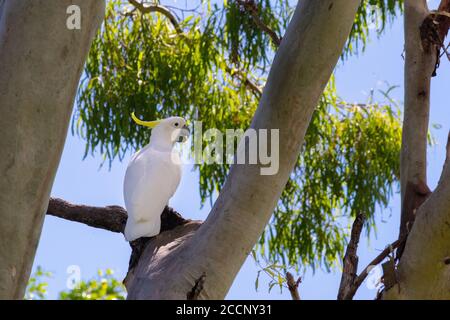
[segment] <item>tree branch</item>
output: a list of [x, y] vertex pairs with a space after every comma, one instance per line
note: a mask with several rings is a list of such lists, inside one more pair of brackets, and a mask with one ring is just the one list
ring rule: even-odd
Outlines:
[[130, 5], [131, 4], [136, 8], [143, 14], [157, 12], [164, 15], [166, 17], [167, 17], [177, 32], [177, 33], [182, 34], [183, 32], [178, 21], [178, 20], [172, 12], [167, 8], [159, 4], [144, 5], [144, 3], [142, 3], [136, 0], [129, 0]]
[[343, 271], [341, 279], [340, 286], [338, 293], [338, 300], [351, 300], [356, 290], [354, 287], [354, 282], [357, 275], [358, 260], [357, 251], [361, 233], [365, 220], [365, 215], [361, 213], [356, 216], [352, 226], [350, 239], [344, 256], [343, 263]]
[[366, 278], [369, 273], [371, 269], [380, 263], [391, 253], [401, 245], [405, 240], [405, 238], [401, 239], [399, 239], [395, 241], [384, 249], [377, 257], [372, 260], [354, 280], [354, 291], [352, 297], [352, 299], [357, 290]]
[[256, 165], [248, 164], [232, 166], [218, 197], [206, 221], [197, 230], [193, 224], [191, 230], [188, 223], [169, 232], [179, 231], [181, 237], [172, 243], [162, 242], [165, 233], [161, 234], [160, 244], [148, 245], [134, 271], [136, 282], [132, 281], [127, 286], [129, 299], [186, 299], [186, 293], [192, 289], [199, 274], [206, 272], [207, 278], [198, 299], [223, 299], [228, 291], [236, 275], [260, 236], [269, 220], [298, 158], [310, 120], [321, 95], [340, 56], [354, 20], [355, 15], [360, 4], [359, 0], [336, 1], [332, 0], [300, 0], [275, 57], [258, 107], [251, 125], [252, 129], [278, 129], [280, 158], [277, 173], [272, 175], [265, 175], [261, 164]]
[[356, 217], [352, 227], [350, 240], [343, 261], [343, 272], [338, 293], [338, 300], [351, 300], [369, 273], [371, 269], [380, 263], [391, 253], [401, 245], [403, 244], [406, 238], [403, 238], [395, 241], [387, 247], [367, 265], [359, 275], [357, 275], [358, 261], [357, 251], [361, 233], [365, 219], [362, 213]]
[[[125, 209], [119, 206], [111, 206], [101, 207], [82, 205], [72, 204], [64, 200], [57, 198], [50, 198], [48, 207], [47, 214], [71, 221], [82, 223], [89, 226], [123, 234], [127, 218], [127, 214]], [[182, 225], [190, 221], [190, 220], [185, 219], [177, 212], [168, 206], [166, 206], [161, 216], [161, 232], [173, 229], [177, 226]]]
[[[168, 8], [158, 4], [146, 5], [136, 0], [129, 0], [130, 4], [131, 4], [139, 11], [144, 14], [153, 12], [157, 12], [162, 14], [166, 16], [170, 21], [179, 35], [180, 34], [183, 34], [183, 30], [182, 30], [178, 20], [172, 12]], [[249, 89], [250, 89], [256, 97], [261, 97], [262, 93], [262, 89], [256, 84], [247, 77], [245, 76], [238, 70], [231, 69], [230, 67], [227, 67], [227, 71], [230, 75], [235, 76]]]
[[[411, 229], [417, 208], [424, 202], [429, 192], [427, 185], [426, 162], [427, 141], [430, 105], [430, 82], [435, 69], [438, 55], [436, 46], [429, 41], [429, 33], [423, 25], [430, 13], [425, 0], [406, 0], [405, 6], [405, 93], [404, 118], [403, 122], [401, 156], [401, 170], [400, 174], [401, 184], [401, 218], [399, 234], [399, 239], [407, 235]], [[397, 252], [399, 258], [404, 249], [400, 248]]]
[[[449, 270], [448, 258], [450, 246], [450, 165], [445, 165], [439, 182], [437, 187], [424, 203], [417, 209], [415, 221], [407, 238], [403, 253], [397, 267], [397, 272], [398, 284], [392, 288], [383, 292], [382, 298], [387, 299], [450, 299], [450, 284], [448, 280]], [[450, 147], [447, 147], [448, 154]]]
[[281, 43], [281, 39], [274, 30], [273, 30], [262, 21], [259, 15], [258, 8], [255, 1], [253, 0], [236, 0], [237, 3], [242, 6], [245, 10], [252, 18], [256, 26], [262, 30], [264, 32], [271, 38], [274, 45], [278, 47]]
[[[102, 229], [113, 232], [123, 233], [127, 219], [127, 213], [125, 209], [119, 206], [111, 206], [101, 207], [72, 204], [64, 200], [57, 198], [50, 198], [47, 211], [47, 215], [49, 215], [76, 222], [82, 223], [88, 226]], [[129, 243], [133, 251], [130, 256], [128, 273], [123, 282], [127, 284], [133, 276], [134, 269], [138, 263], [141, 256], [146, 247], [151, 243], [158, 242], [159, 235], [165, 232], [187, 224], [191, 223], [191, 220], [184, 219], [182, 216], [167, 205], [161, 215], [161, 227], [160, 234], [155, 237], [149, 238], [139, 238]], [[194, 222], [199, 225], [201, 222]]]
[[290, 272], [287, 272], [286, 275], [286, 280], [288, 288], [290, 292], [291, 296], [293, 300], [301, 300], [300, 297], [298, 290], [298, 287], [301, 282], [301, 277], [298, 278], [296, 282], [293, 276]]
[[127, 218], [126, 210], [119, 206], [115, 206], [99, 207], [73, 204], [58, 198], [50, 198], [48, 207], [47, 214], [71, 221], [82, 223], [95, 228], [98, 228], [114, 232], [123, 233], [123, 232]]
[[242, 84], [246, 86], [249, 90], [253, 92], [253, 94], [259, 98], [260, 98], [262, 94], [262, 90], [257, 84], [250, 80], [247, 76], [243, 74], [240, 70], [234, 69], [228, 66], [226, 66], [226, 70], [231, 76], [236, 77], [242, 82]]

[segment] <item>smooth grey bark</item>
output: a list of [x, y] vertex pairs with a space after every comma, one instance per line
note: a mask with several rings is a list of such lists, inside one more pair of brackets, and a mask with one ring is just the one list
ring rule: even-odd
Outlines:
[[[104, 1], [94, 0], [5, 0], [0, 2], [0, 128], [1, 132], [0, 145], [1, 154], [0, 161], [0, 260], [0, 299], [22, 299], [31, 269], [47, 206], [52, 185], [64, 144], [77, 87], [84, 63], [92, 40], [103, 18], [105, 6]], [[75, 4], [81, 8], [81, 30], [68, 30], [65, 22], [69, 16], [66, 12], [68, 6]]]
[[298, 5], [276, 55], [257, 111], [250, 127], [257, 129], [279, 129], [280, 145], [280, 157], [279, 172], [272, 176], [261, 176], [259, 165], [236, 165], [232, 167], [226, 182], [206, 221], [196, 231], [190, 226], [178, 227], [178, 235], [164, 241], [147, 247], [136, 268], [127, 283], [128, 299], [186, 299], [198, 279], [204, 279], [198, 299], [221, 299], [225, 297], [237, 273], [260, 236], [272, 213], [297, 159], [312, 114], [338, 60], [351, 28], [360, 0], [302, 0]]
[[397, 271], [398, 284], [383, 294], [383, 299], [450, 299], [450, 135], [447, 147], [447, 155], [444, 167], [438, 186], [418, 210], [416, 215], [416, 219], [407, 240], [404, 252], [399, 263]]
[[[405, 247], [397, 268], [397, 284], [389, 290], [383, 293], [383, 299], [450, 299], [450, 146], [450, 140], [447, 146], [447, 156], [441, 178], [436, 189], [432, 192], [423, 193], [426, 180], [426, 149], [430, 103], [430, 86], [431, 78], [436, 62], [436, 54], [438, 47], [424, 38], [424, 34], [420, 30], [426, 17], [430, 14], [425, 0], [405, 0], [405, 111], [402, 142], [402, 170], [401, 174], [402, 190], [402, 220], [405, 206], [410, 209], [414, 223], [410, 223], [406, 231], [408, 235]], [[449, 0], [442, 0], [440, 9], [448, 11], [450, 6]]]
[[400, 229], [400, 237], [405, 236], [409, 231], [414, 220], [415, 210], [422, 204], [429, 192], [427, 185], [426, 155], [430, 105], [430, 89], [431, 79], [436, 62], [436, 48], [432, 43], [423, 43], [420, 28], [429, 13], [426, 0], [406, 0], [404, 16], [405, 44], [405, 66], [404, 71], [405, 95], [404, 116], [402, 134], [401, 165], [401, 201], [402, 205]]

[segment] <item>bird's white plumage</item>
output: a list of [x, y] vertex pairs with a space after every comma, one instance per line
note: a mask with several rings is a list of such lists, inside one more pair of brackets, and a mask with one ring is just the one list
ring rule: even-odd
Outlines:
[[153, 130], [150, 143], [133, 156], [127, 168], [124, 181], [124, 195], [125, 205], [128, 213], [128, 217], [125, 229], [125, 237], [127, 241], [132, 241], [141, 237], [151, 237], [156, 235], [160, 232], [161, 220], [161, 214], [178, 187], [181, 177], [181, 165], [178, 154], [173, 150], [173, 146], [182, 132], [185, 122], [183, 118], [173, 117], [164, 120], [157, 126]]

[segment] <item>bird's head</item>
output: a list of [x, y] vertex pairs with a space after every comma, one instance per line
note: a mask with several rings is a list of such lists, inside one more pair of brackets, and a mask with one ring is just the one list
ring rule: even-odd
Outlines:
[[158, 139], [162, 143], [166, 142], [167, 143], [173, 144], [177, 142], [185, 142], [189, 138], [190, 132], [186, 124], [186, 120], [181, 117], [171, 117], [160, 120], [152, 121], [144, 121], [137, 118], [133, 112], [132, 115], [132, 119], [139, 125], [145, 126], [153, 129], [152, 134], [152, 140]]

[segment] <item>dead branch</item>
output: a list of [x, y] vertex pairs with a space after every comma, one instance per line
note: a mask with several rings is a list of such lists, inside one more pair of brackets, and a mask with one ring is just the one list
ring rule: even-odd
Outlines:
[[346, 250], [343, 262], [343, 272], [338, 293], [338, 300], [351, 300], [369, 273], [371, 269], [380, 263], [392, 252], [405, 242], [406, 236], [400, 239], [395, 241], [387, 247], [365, 267], [361, 273], [357, 276], [358, 260], [357, 251], [361, 233], [365, 220], [364, 214], [360, 214], [356, 217], [352, 227], [350, 240]]
[[354, 282], [356, 278], [357, 274], [358, 260], [357, 251], [361, 233], [362, 231], [365, 220], [365, 215], [361, 213], [356, 216], [352, 226], [350, 238], [343, 261], [343, 271], [342, 275], [339, 289], [338, 294], [338, 300], [347, 300], [352, 298], [354, 294]]

